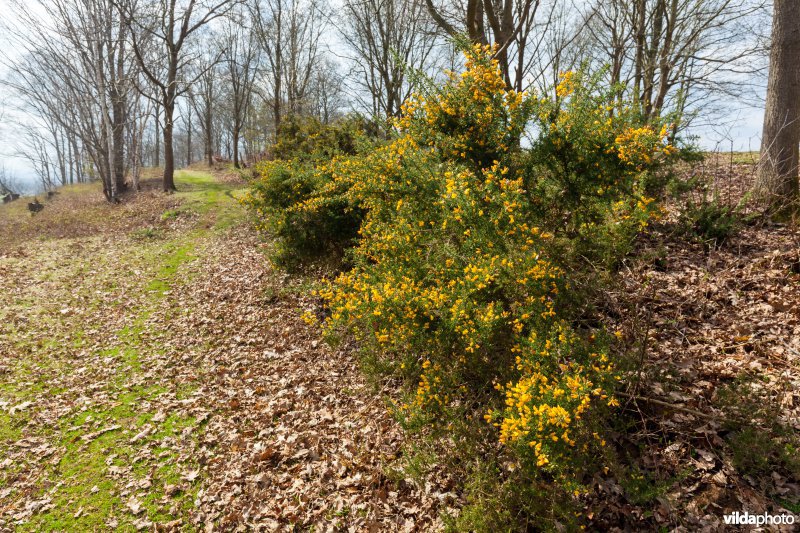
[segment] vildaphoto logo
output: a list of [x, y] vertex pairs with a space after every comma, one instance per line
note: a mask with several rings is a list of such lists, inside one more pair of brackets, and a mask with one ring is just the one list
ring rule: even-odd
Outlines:
[[769, 525], [791, 525], [795, 523], [795, 516], [791, 514], [781, 514], [771, 515], [766, 513], [760, 514], [752, 514], [748, 512], [742, 513], [738, 511], [724, 516], [724, 523], [727, 525], [754, 525], [758, 526]]

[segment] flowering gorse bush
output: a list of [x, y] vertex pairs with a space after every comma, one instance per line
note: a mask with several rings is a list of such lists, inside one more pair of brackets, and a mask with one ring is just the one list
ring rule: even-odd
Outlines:
[[476, 48], [466, 54], [466, 71], [459, 75], [448, 73], [450, 83], [440, 90], [431, 90], [433, 94], [413, 96], [402, 106], [402, 118], [397, 120], [398, 128], [421, 145], [435, 149], [441, 157], [478, 169], [487, 168], [517, 146], [533, 110], [533, 101], [514, 91], [506, 91], [503, 79], [497, 75], [497, 64], [487, 59], [490, 47]]
[[530, 171], [524, 173], [525, 185], [531, 199], [530, 206], [540, 219], [547, 221], [557, 237], [566, 239], [572, 255], [586, 257], [605, 266], [612, 266], [624, 256], [633, 237], [660, 213], [653, 197], [656, 189], [664, 183], [660, 169], [675, 156], [676, 150], [668, 141], [668, 124], [640, 124], [636, 108], [623, 101], [618, 90], [601, 88], [599, 75], [591, 77], [581, 73], [566, 72], [555, 90], [556, 98], [543, 97], [538, 99], [531, 127], [537, 134], [531, 149], [525, 152], [523, 165]]
[[350, 156], [371, 150], [376, 140], [376, 133], [373, 126], [359, 117], [347, 117], [333, 124], [324, 125], [312, 119], [288, 117], [282, 125], [276, 142], [272, 149], [272, 159], [262, 161], [254, 167], [255, 180], [241, 202], [255, 212], [260, 229], [276, 237], [277, 245], [273, 258], [279, 264], [289, 267], [328, 255], [341, 255], [342, 250], [353, 243], [364, 215], [359, 209], [350, 209], [346, 202], [335, 198], [327, 198], [325, 204], [314, 210], [301, 210], [292, 208], [315, 194], [332, 180], [321, 163], [337, 157]]
[[476, 46], [466, 51], [466, 70], [441, 87], [408, 100], [398, 121], [395, 141], [357, 157], [336, 157], [315, 167], [314, 191], [304, 190], [285, 211], [309, 216], [332, 207], [364, 214], [354, 246], [348, 253], [352, 268], [327, 281], [319, 292], [331, 312], [322, 327], [329, 333], [349, 332], [387, 368], [413, 383], [407, 402], [397, 406], [404, 418], [450, 428], [454, 419], [486, 421], [509, 454], [529, 472], [565, 479], [602, 440], [589, 421], [594, 413], [615, 405], [612, 391], [617, 377], [602, 333], [576, 327], [576, 313], [571, 304], [573, 257], [590, 258], [619, 253], [617, 242], [630, 239], [657, 213], [645, 180], [673, 153], [662, 128], [638, 123], [634, 112], [622, 105], [616, 93], [599, 91], [594, 81], [578, 73], [564, 73], [551, 98], [508, 91], [489, 46]]

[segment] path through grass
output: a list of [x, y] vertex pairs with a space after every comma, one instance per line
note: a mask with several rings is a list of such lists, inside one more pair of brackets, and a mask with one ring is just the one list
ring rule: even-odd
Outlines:
[[301, 280], [271, 269], [262, 251], [270, 245], [254, 233], [236, 199], [242, 185], [195, 170], [178, 173], [176, 195], [163, 195], [156, 184], [119, 206], [106, 205], [98, 189], [91, 198], [66, 189], [33, 218], [16, 206], [0, 206], [0, 398], [0, 531], [200, 530], [210, 526], [225, 530], [401, 530], [411, 524], [423, 530], [436, 530], [440, 503], [453, 496], [429, 497], [412, 484], [386, 478], [404, 443], [401, 428], [391, 417], [379, 392], [368, 385], [351, 350], [332, 350], [300, 316], [319, 305]]
[[[124, 226], [109, 235], [98, 221], [110, 206], [82, 203], [83, 196], [65, 189], [51, 211], [70, 214], [64, 223], [80, 227], [61, 228], [64, 235], [18, 241], [0, 249], [0, 273], [4, 279], [0, 305], [0, 529], [86, 531], [110, 528], [149, 528], [155, 523], [184, 524], [202, 475], [192, 456], [211, 412], [192, 400], [202, 368], [174, 364], [175, 358], [192, 357], [203, 345], [172, 337], [171, 325], [185, 313], [176, 300], [183, 286], [202, 270], [206, 252], [217, 237], [244, 219], [236, 198], [237, 185], [216, 180], [204, 171], [180, 171], [176, 177], [179, 193], [147, 203], [141, 213], [132, 212]], [[33, 223], [51, 228], [47, 206], [43, 219], [33, 220], [15, 206], [0, 212], [0, 225], [29, 229]], [[93, 224], [100, 229], [85, 234]]]

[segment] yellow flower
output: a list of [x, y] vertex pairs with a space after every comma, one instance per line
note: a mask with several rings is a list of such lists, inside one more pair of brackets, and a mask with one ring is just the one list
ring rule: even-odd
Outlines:
[[565, 72], [561, 72], [559, 75], [560, 80], [556, 88], [556, 95], [561, 98], [571, 95], [575, 91], [574, 72], [570, 71]]

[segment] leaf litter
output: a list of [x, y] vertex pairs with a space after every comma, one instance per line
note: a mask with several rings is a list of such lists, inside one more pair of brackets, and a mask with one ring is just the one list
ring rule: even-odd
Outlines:
[[[263, 244], [246, 223], [218, 232], [202, 216], [156, 217], [168, 205], [156, 195], [142, 195], [140, 219], [126, 220], [130, 232], [140, 220], [157, 221], [158, 239], [131, 239], [114, 218], [109, 222], [122, 234], [109, 231], [99, 223], [73, 232], [63, 228], [50, 238], [34, 243], [22, 238], [0, 247], [0, 263], [5, 289], [0, 296], [0, 407], [9, 419], [0, 418], [0, 529], [87, 528], [175, 529], [179, 527], [287, 529], [412, 530], [438, 529], [441, 503], [433, 487], [419, 488], [409, 482], [388, 480], [385, 469], [399, 457], [404, 437], [381, 396], [360, 374], [357, 359], [347, 350], [331, 350], [300, 318], [298, 310], [312, 305], [299, 290], [278, 298], [266, 297], [291, 281], [270, 268], [263, 253]], [[163, 283], [156, 292], [147, 289], [153, 278]], [[169, 198], [169, 209], [181, 202]]]
[[[800, 235], [792, 226], [759, 221], [745, 226], [720, 246], [678, 231], [679, 203], [668, 205], [668, 217], [648, 230], [621, 271], [618, 288], [605, 296], [607, 328], [623, 332], [623, 351], [640, 359], [628, 376], [624, 409], [630, 427], [613, 439], [617, 455], [629, 462], [631, 472], [612, 472], [596, 477], [586, 504], [598, 527], [609, 530], [666, 528], [672, 531], [725, 530], [724, 515], [735, 512], [790, 514], [800, 511], [800, 456], [792, 447], [800, 443]], [[712, 160], [707, 167], [689, 169], [689, 173], [707, 172], [722, 201], [735, 205], [750, 188], [753, 166]], [[778, 428], [778, 437], [769, 445], [766, 437]], [[753, 206], [745, 203], [743, 213], [753, 213]]]
[[[0, 530], [71, 526], [89, 528], [267, 530], [425, 531], [442, 528], [441, 515], [458, 510], [459, 490], [433, 476], [423, 485], [389, 475], [400, 459], [407, 437], [389, 414], [385, 396], [393, 390], [378, 391], [363, 378], [351, 346], [330, 349], [300, 318], [300, 311], [315, 307], [297, 280], [269, 267], [260, 238], [244, 223], [220, 232], [195, 212], [165, 219], [159, 213], [181, 206], [180, 200], [147, 193], [124, 208], [126, 215], [72, 230], [47, 221], [48, 240], [31, 241], [32, 228], [4, 240], [0, 249], [0, 378]], [[710, 248], [674, 232], [674, 218], [650, 230], [623, 271], [618, 289], [608, 294], [604, 320], [610, 330], [621, 330], [626, 353], [641, 353], [641, 364], [630, 377], [624, 411], [634, 428], [613, 438], [612, 445], [637, 475], [612, 469], [596, 475], [581, 503], [594, 528], [612, 530], [719, 530], [728, 511], [781, 512], [800, 497], [800, 480], [787, 468], [748, 474], [737, 467], [730, 420], [747, 421], [747, 416], [723, 402], [725, 391], [744, 382], [754, 396], [775, 405], [775, 421], [795, 432], [800, 428], [800, 236], [788, 226], [749, 226], [722, 246]], [[89, 467], [93, 477], [82, 479], [71, 463]], [[143, 240], [134, 230], [143, 223], [155, 229]], [[229, 177], [224, 183], [234, 189], [242, 184]]]

